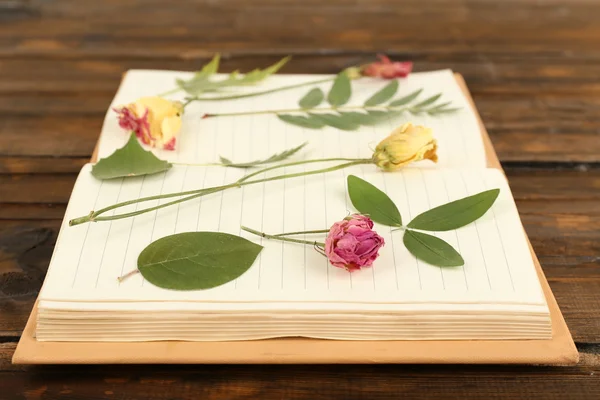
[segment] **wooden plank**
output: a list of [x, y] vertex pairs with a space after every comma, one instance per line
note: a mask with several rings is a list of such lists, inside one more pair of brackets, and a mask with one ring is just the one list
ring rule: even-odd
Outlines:
[[[471, 92], [474, 96], [505, 95], [529, 97], [544, 94], [579, 96], [591, 96], [600, 93], [600, 72], [593, 62], [566, 61], [564, 57], [555, 55], [494, 57], [486, 59], [483, 68], [481, 57], [470, 53], [464, 55], [450, 53], [441, 55], [425, 54], [409, 57], [415, 64], [415, 72], [442, 69], [450, 69], [463, 75], [469, 86]], [[210, 58], [182, 59], [174, 57], [159, 60], [149, 59], [113, 59], [91, 60], [84, 56], [80, 59], [40, 59], [33, 65], [29, 58], [0, 59], [0, 67], [5, 78], [0, 84], [0, 95], [27, 94], [62, 94], [85, 93], [90, 96], [114, 94], [123, 72], [129, 69], [197, 70]], [[375, 59], [374, 52], [342, 52], [325, 56], [318, 51], [296, 55], [281, 71], [285, 73], [336, 73], [349, 66], [364, 64]], [[227, 72], [237, 70], [245, 71], [269, 65], [287, 54], [283, 52], [277, 55], [249, 54], [239, 53], [222, 59], [220, 71]], [[398, 53], [397, 58], [406, 59], [407, 55]]]
[[414, 399], [489, 399], [496, 398], [562, 400], [566, 398], [581, 399], [597, 399], [600, 395], [600, 380], [595, 376], [599, 371], [598, 365], [582, 365], [570, 367], [484, 366], [450, 366], [352, 365], [343, 366], [327, 365], [297, 365], [227, 366], [223, 365], [157, 366], [74, 366], [44, 366], [17, 371], [0, 372], [0, 392], [8, 395], [6, 400], [20, 399], [22, 394], [31, 399], [97, 398], [168, 399], [282, 399], [367, 399], [374, 400], [400, 397]]
[[77, 175], [73, 174], [50, 174], [46, 175], [30, 174], [24, 175], [0, 175], [0, 203], [67, 203]]
[[[68, 116], [62, 115], [54, 115], [43, 112], [37, 115], [20, 116], [10, 115], [0, 118], [0, 156], [6, 157], [25, 156], [46, 156], [54, 159], [65, 156], [70, 157], [89, 157], [94, 147], [100, 133], [103, 120], [103, 116], [111, 100], [107, 100], [102, 112], [95, 112], [90, 116], [72, 114]], [[3, 170], [13, 169], [8, 162], [3, 162]], [[29, 172], [37, 172], [33, 170]]]
[[[155, 8], [138, 1], [124, 2], [115, 0], [87, 4], [73, 0], [58, 3], [30, 2], [27, 8], [5, 17], [5, 23], [0, 26], [0, 39], [3, 43], [3, 56], [53, 54], [67, 57], [76, 51], [100, 57], [113, 56], [160, 57], [177, 55], [184, 57], [209, 50], [242, 48], [250, 50], [274, 49], [344, 48], [363, 49], [382, 48], [410, 52], [417, 47], [423, 51], [470, 51], [476, 53], [482, 50], [502, 52], [563, 51], [568, 49], [574, 53], [594, 48], [600, 29], [598, 22], [599, 6], [594, 2], [577, 1], [577, 6], [565, 10], [557, 7], [556, 2], [522, 2], [508, 14], [502, 4], [483, 1], [405, 1], [400, 8], [389, 0], [359, 3], [349, 0], [330, 1], [325, 8], [319, 0], [274, 2], [259, 2], [248, 8], [242, 0], [215, 3], [208, 0], [192, 3], [178, 2], [162, 9], [158, 19]], [[90, 20], [94, 21], [94, 31], [90, 34]], [[147, 21], [156, 21], [149, 30]], [[400, 21], [403, 29], [397, 28]]]
[[564, 162], [587, 163], [600, 163], [600, 134], [596, 132], [569, 131], [571, 127], [563, 128], [551, 127], [549, 122], [547, 129], [515, 129], [507, 128], [489, 129], [491, 139], [502, 162]]
[[32, 203], [28, 204], [20, 203], [0, 203], [0, 220], [62, 220], [66, 211], [66, 204], [40, 203]]
[[55, 243], [60, 221], [52, 220], [51, 221], [9, 222], [3, 222], [0, 226], [0, 337], [16, 337], [25, 325], [29, 313], [46, 274], [48, 265]]
[[40, 174], [67, 173], [74, 173], [80, 170], [82, 166], [88, 162], [90, 158], [80, 157], [33, 157], [29, 156], [3, 157], [0, 156], [0, 174], [29, 174], [33, 173]]

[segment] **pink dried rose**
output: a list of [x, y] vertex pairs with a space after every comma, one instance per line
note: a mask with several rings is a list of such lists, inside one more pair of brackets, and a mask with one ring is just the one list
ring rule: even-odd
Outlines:
[[168, 150], [174, 150], [177, 136], [181, 128], [181, 116], [183, 109], [181, 102], [173, 102], [157, 96], [139, 98], [136, 102], [120, 107], [114, 109], [118, 114], [118, 121], [120, 126], [128, 131], [133, 131], [136, 135], [144, 144]]
[[407, 62], [393, 62], [386, 56], [382, 54], [378, 54], [379, 61], [373, 62], [362, 67], [362, 75], [366, 76], [383, 78], [386, 79], [393, 79], [408, 76], [412, 71], [413, 63], [409, 61]]
[[331, 264], [337, 267], [344, 268], [351, 272], [362, 268], [371, 266], [378, 256], [379, 249], [385, 244], [384, 239], [373, 230], [373, 222], [369, 217], [358, 214], [353, 214], [341, 221], [334, 223], [330, 229], [325, 242], [325, 253]]

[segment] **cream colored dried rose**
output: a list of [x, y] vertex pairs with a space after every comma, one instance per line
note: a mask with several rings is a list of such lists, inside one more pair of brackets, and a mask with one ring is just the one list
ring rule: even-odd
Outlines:
[[119, 125], [123, 128], [134, 132], [139, 139], [145, 144], [155, 147], [162, 148], [168, 150], [174, 150], [177, 136], [181, 128], [181, 116], [183, 112], [183, 105], [179, 102], [173, 102], [157, 96], [143, 97], [132, 103], [115, 109], [118, 114]]
[[437, 142], [433, 137], [431, 129], [421, 126], [414, 126], [410, 123], [406, 123], [392, 132], [389, 136], [380, 142], [377, 146], [374, 153], [373, 158], [374, 163], [380, 168], [385, 171], [394, 171], [412, 162], [428, 159], [436, 163], [438, 158], [436, 153], [437, 147]]

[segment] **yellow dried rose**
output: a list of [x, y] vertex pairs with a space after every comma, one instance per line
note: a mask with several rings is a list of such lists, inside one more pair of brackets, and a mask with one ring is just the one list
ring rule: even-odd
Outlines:
[[132, 103], [115, 109], [118, 114], [119, 125], [123, 128], [135, 132], [136, 136], [145, 144], [155, 147], [162, 148], [168, 150], [174, 150], [177, 136], [181, 128], [181, 116], [183, 112], [183, 107], [181, 103], [167, 100], [158, 96], [143, 97]]
[[374, 163], [380, 168], [385, 171], [394, 171], [414, 161], [418, 161], [426, 159], [436, 162], [438, 158], [436, 153], [437, 147], [437, 142], [433, 137], [431, 129], [421, 126], [414, 126], [410, 123], [406, 123], [393, 131], [390, 135], [379, 143], [376, 148], [373, 157]]

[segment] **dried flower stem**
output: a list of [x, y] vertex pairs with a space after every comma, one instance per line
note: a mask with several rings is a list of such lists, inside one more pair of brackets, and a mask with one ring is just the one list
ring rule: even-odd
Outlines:
[[140, 272], [139, 269], [135, 269], [131, 271], [118, 278], [119, 283], [123, 282], [126, 279]]
[[[293, 89], [310, 85], [314, 85], [335, 80], [335, 76], [313, 81], [283, 86], [271, 89], [249, 93], [238, 94], [234, 95], [205, 97], [193, 96], [186, 99], [184, 103], [184, 107], [195, 101], [219, 101], [232, 100], [257, 96]], [[160, 94], [161, 97], [174, 94], [184, 89], [178, 87], [169, 91]]]
[[[135, 216], [167, 207], [210, 194], [233, 188], [259, 183], [330, 172], [356, 165], [373, 163], [373, 158], [362, 159], [330, 158], [328, 159], [310, 160], [298, 161], [265, 168], [245, 176], [233, 183], [226, 185], [189, 191], [151, 196], [123, 202], [94, 211], [85, 216], [75, 218], [69, 221], [69, 225], [72, 226], [90, 222], [95, 222], [116, 220]], [[271, 170], [304, 164], [319, 162], [329, 162], [332, 161], [348, 161], [331, 167], [308, 171], [286, 174], [265, 178], [248, 181], [248, 179]], [[108, 216], [101, 216], [108, 212], [125, 206], [148, 201], [177, 197], [187, 196], [156, 206], [132, 212]]]
[[287, 236], [305, 234], [309, 234], [328, 233], [329, 231], [329, 229], [323, 229], [321, 230], [315, 230], [303, 231], [289, 232], [278, 234], [272, 235], [275, 236]]
[[302, 108], [282, 109], [276, 109], [256, 111], [225, 113], [214, 114], [210, 113], [204, 115], [203, 118], [223, 117], [234, 116], [257, 115], [289, 113], [302, 112], [318, 112], [341, 111], [361, 110], [382, 111], [419, 111], [426, 112], [428, 109], [415, 109], [409, 106], [402, 106], [398, 107], [388, 106], [367, 106], [361, 105], [359, 106], [329, 107], [325, 107], [309, 109]]
[[[282, 241], [287, 242], [291, 242], [295, 243], [306, 244], [320, 247], [324, 247], [325, 243], [321, 242], [305, 240], [295, 239], [282, 236], [283, 234], [272, 235], [257, 231], [248, 227], [242, 226], [241, 228], [242, 230], [256, 235], [264, 238]], [[328, 230], [324, 231], [328, 233]], [[305, 232], [309, 234], [309, 231]], [[289, 233], [292, 234], [294, 233]]]

